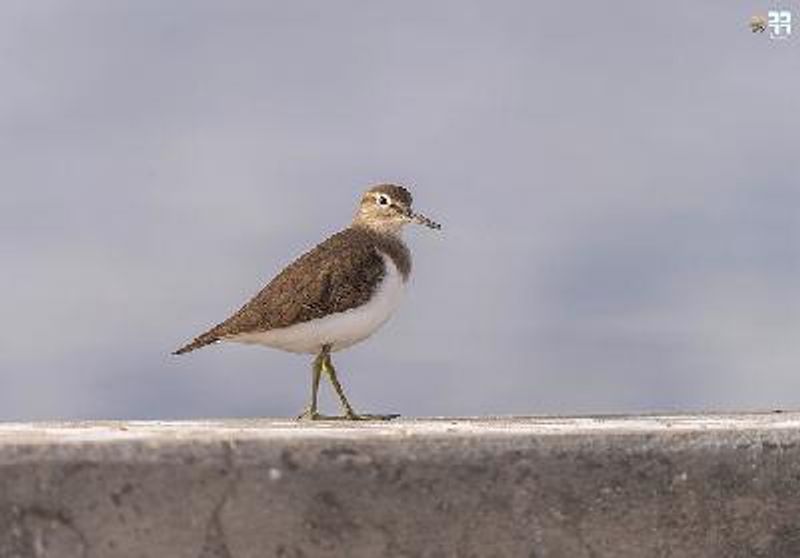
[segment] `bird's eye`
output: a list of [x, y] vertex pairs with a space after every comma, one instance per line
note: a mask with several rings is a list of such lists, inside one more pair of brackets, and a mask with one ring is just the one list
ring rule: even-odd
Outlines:
[[378, 197], [378, 202], [380, 205], [385, 206], [389, 204], [389, 199], [387, 196], [383, 195], [382, 195]]

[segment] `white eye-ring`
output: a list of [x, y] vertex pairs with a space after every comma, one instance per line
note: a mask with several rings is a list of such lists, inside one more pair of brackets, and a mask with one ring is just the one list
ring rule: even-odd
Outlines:
[[390, 201], [389, 197], [383, 194], [380, 194], [377, 198], [378, 203], [379, 205], [384, 206], [389, 205]]

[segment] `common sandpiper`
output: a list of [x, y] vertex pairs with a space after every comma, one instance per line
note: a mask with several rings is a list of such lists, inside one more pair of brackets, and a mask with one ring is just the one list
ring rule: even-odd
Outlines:
[[[330, 418], [389, 420], [399, 415], [357, 414], [348, 401], [333, 366], [331, 354], [367, 339], [388, 320], [400, 303], [411, 271], [411, 254], [401, 236], [405, 224], [416, 223], [435, 229], [442, 228], [439, 224], [412, 210], [412, 195], [405, 187], [392, 184], [381, 184], [368, 189], [362, 197], [356, 215], [350, 226], [330, 237], [286, 267], [237, 312], [173, 353], [179, 355], [220, 341], [262, 345], [296, 353], [315, 355], [312, 366], [310, 406], [297, 418], [311, 420]], [[318, 410], [318, 389], [322, 373], [328, 377], [341, 403], [343, 415], [335, 417], [322, 416]]]

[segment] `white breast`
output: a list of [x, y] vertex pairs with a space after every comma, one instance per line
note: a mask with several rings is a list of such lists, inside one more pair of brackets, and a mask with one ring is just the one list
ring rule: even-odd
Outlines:
[[381, 254], [387, 269], [381, 283], [367, 303], [352, 309], [287, 327], [267, 331], [241, 334], [224, 340], [242, 343], [263, 345], [297, 353], [318, 353], [324, 345], [331, 344], [333, 352], [344, 349], [369, 337], [386, 322], [398, 306], [403, 296], [405, 285], [404, 279], [389, 255]]

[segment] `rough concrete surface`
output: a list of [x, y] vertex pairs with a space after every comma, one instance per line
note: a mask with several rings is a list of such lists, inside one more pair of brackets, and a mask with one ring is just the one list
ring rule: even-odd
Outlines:
[[735, 415], [556, 418], [548, 417], [406, 420], [389, 423], [303, 423], [272, 419], [187, 422], [119, 422], [0, 424], [0, 557], [106, 558], [125, 557], [190, 558], [421, 556], [566, 558], [633, 557], [800, 557], [800, 412]]

